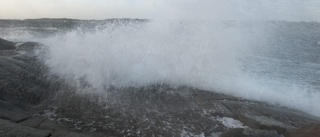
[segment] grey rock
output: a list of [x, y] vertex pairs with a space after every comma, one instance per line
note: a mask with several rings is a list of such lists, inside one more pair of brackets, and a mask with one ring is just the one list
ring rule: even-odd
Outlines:
[[[0, 99], [10, 102], [16, 102], [35, 105], [40, 103], [43, 98], [48, 95], [45, 91], [49, 91], [50, 86], [48, 80], [44, 76], [44, 70], [45, 68], [35, 56], [31, 53], [33, 48], [37, 47], [40, 44], [28, 42], [30, 43], [25, 43], [20, 45], [19, 50], [24, 52], [19, 52], [16, 50], [4, 50], [8, 52], [13, 52], [9, 55], [0, 56], [0, 95], [1, 93]], [[12, 54], [16, 54], [17, 55], [12, 55]]]
[[0, 56], [13, 56], [18, 54], [20, 53], [14, 50], [0, 50]]
[[35, 68], [30, 64], [26, 62], [7, 57], [0, 57], [0, 82], [1, 80], [0, 87], [0, 92], [3, 96], [1, 97], [7, 97], [12, 99], [14, 98], [18, 100], [20, 100], [24, 102], [29, 102], [35, 104], [39, 102], [38, 96], [33, 94], [37, 94], [36, 91], [32, 92], [34, 88], [39, 87], [39, 84], [41, 84], [41, 80], [37, 77], [38, 75]]
[[320, 134], [320, 124], [311, 124], [295, 130], [287, 134], [286, 137], [318, 137]]
[[227, 102], [223, 102], [223, 103], [229, 110], [233, 112], [240, 121], [246, 125], [252, 128], [262, 129], [275, 130], [283, 134], [287, 132], [296, 128], [314, 123], [318, 123], [320, 122], [319, 118], [296, 110], [293, 110], [286, 108], [276, 106], [272, 106], [260, 103], [247, 102], [225, 101]]
[[273, 130], [261, 130], [257, 129], [241, 128], [233, 128], [235, 129], [231, 129], [227, 131], [220, 135], [220, 137], [285, 137], [282, 135], [277, 133], [277, 131]]
[[28, 42], [18, 45], [16, 50], [19, 51], [31, 52], [37, 50], [35, 49], [40, 48], [40, 44], [35, 42]]
[[[58, 105], [56, 120], [63, 118], [68, 118], [73, 120], [64, 122], [72, 127], [74, 125], [82, 131], [90, 132], [90, 128], [96, 128], [98, 132], [107, 132], [107, 135], [120, 136], [124, 135], [141, 136], [179, 136], [183, 130], [190, 135], [198, 135], [202, 134], [208, 136], [214, 133], [221, 133], [228, 132], [231, 128], [248, 127], [240, 131], [244, 136], [252, 137], [264, 135], [273, 136], [273, 135], [280, 136], [294, 129], [307, 124], [319, 122], [319, 118], [302, 112], [278, 106], [269, 105], [265, 103], [246, 100], [222, 94], [192, 88], [182, 87], [177, 88], [164, 85], [149, 85], [151, 86], [136, 88], [127, 88], [117, 89], [110, 91], [107, 98], [103, 98], [89, 95], [83, 96], [65, 92], [56, 97], [60, 100]], [[238, 122], [235, 127], [230, 127], [222, 122], [224, 118], [235, 119], [230, 122]], [[98, 103], [99, 100], [104, 100], [103, 103]]]
[[94, 137], [96, 136], [92, 135], [80, 133], [67, 131], [57, 131], [59, 132], [55, 132], [49, 137]]
[[20, 125], [20, 124], [15, 123], [5, 120], [0, 119], [0, 131], [3, 131], [1, 132], [0, 133], [0, 137], [47, 137], [53, 132], [49, 130], [41, 130], [28, 127]]
[[54, 121], [48, 120], [50, 119], [46, 119], [38, 125], [37, 128], [42, 129], [47, 129], [55, 131], [68, 131], [69, 129], [68, 127], [62, 124], [59, 124]]
[[5, 50], [12, 50], [16, 49], [15, 44], [15, 43], [5, 40], [1, 38], [0, 39], [0, 51]]
[[32, 116], [31, 109], [26, 106], [22, 104], [16, 103], [0, 100], [0, 118], [9, 120], [18, 122], [26, 119], [31, 117]]
[[26, 126], [36, 128], [43, 122], [47, 119], [44, 117], [38, 116], [34, 116], [36, 117], [33, 117], [21, 122], [20, 124]]

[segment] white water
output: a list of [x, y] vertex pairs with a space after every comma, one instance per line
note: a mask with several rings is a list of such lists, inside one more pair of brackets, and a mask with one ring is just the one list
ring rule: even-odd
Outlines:
[[[269, 77], [250, 71], [270, 68], [270, 72], [282, 70], [284, 68], [277, 68], [280, 70], [272, 70], [274, 63], [265, 62], [264, 66], [252, 65], [258, 63], [247, 61], [252, 56], [265, 57], [254, 52], [257, 49], [268, 49], [266, 36], [269, 31], [264, 28], [261, 22], [249, 23], [251, 25], [243, 25], [244, 23], [191, 21], [177, 22], [160, 22], [155, 21], [145, 24], [137, 24], [114, 26], [94, 32], [73, 31], [64, 35], [60, 35], [41, 41], [49, 46], [50, 52], [48, 60], [46, 60], [46, 64], [50, 67], [52, 72], [60, 74], [80, 87], [81, 80], [85, 80], [96, 89], [101, 92], [105, 92], [105, 89], [109, 86], [121, 87], [126, 86], [143, 86], [156, 83], [165, 83], [175, 85], [186, 85], [215, 91], [242, 97], [281, 105], [302, 110], [320, 116], [320, 109], [317, 104], [320, 103], [320, 96], [318, 91], [310, 85], [302, 85], [301, 82], [307, 81], [303, 78], [289, 79], [280, 78], [292, 74], [282, 74], [282, 72], [277, 72]], [[243, 70], [246, 65], [250, 66], [247, 70]]]
[[247, 32], [241, 28], [229, 27], [221, 23], [199, 22], [182, 22], [160, 23], [155, 21], [147, 24], [136, 24], [110, 27], [93, 33], [84, 33], [80, 31], [74, 31], [62, 36], [57, 36], [44, 42], [50, 45], [50, 57], [47, 63], [53, 71], [67, 75], [70, 79], [75, 80], [85, 77], [94, 87], [102, 89], [103, 87], [111, 85], [120, 87], [123, 86], [142, 86], [155, 83], [165, 83], [179, 85], [187, 85], [201, 87], [224, 87], [225, 81], [235, 80], [239, 75], [239, 59], [242, 54], [250, 45], [245, 39], [250, 39], [257, 33]]
[[[253, 65], [258, 62], [247, 61], [248, 57], [267, 58], [263, 55], [260, 55], [257, 49], [268, 50], [268, 38], [273, 35], [273, 31], [263, 27], [263, 20], [287, 20], [292, 21], [313, 20], [318, 17], [318, 12], [315, 7], [320, 4], [315, 1], [285, 0], [280, 2], [273, 0], [263, 0], [258, 2], [253, 0], [239, 0], [206, 2], [195, 2], [191, 0], [183, 4], [176, 2], [163, 1], [154, 14], [155, 19], [148, 23], [138, 24], [115, 24], [108, 26], [104, 29], [99, 29], [93, 32], [86, 32], [81, 29], [43, 39], [34, 39], [49, 46], [49, 53], [45, 63], [51, 68], [51, 72], [60, 75], [78, 85], [84, 79], [96, 89], [103, 93], [108, 86], [122, 87], [127, 86], [143, 86], [156, 83], [165, 83], [175, 85], [186, 85], [215, 91], [255, 100], [268, 102], [302, 110], [320, 117], [320, 109], [318, 105], [320, 101], [320, 92], [311, 85], [301, 85], [300, 83], [306, 81], [302, 76], [295, 79], [281, 78], [291, 74], [277, 73], [268, 77], [259, 73], [254, 73], [250, 70], [258, 70], [272, 68], [272, 63], [267, 62], [263, 66]], [[251, 66], [244, 70], [245, 65]], [[273, 73], [278, 70], [270, 69]]]

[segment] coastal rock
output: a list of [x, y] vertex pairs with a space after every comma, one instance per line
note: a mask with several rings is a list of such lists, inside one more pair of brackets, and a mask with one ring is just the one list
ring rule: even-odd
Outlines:
[[320, 119], [317, 117], [301, 112], [295, 110], [287, 109], [280, 107], [267, 105], [259, 103], [239, 102], [230, 101], [226, 102], [222, 102], [229, 110], [233, 112], [240, 121], [246, 125], [252, 128], [259, 129], [276, 130], [279, 133], [283, 134], [294, 129], [314, 123], [319, 123]]
[[290, 133], [288, 133], [287, 137], [316, 137], [320, 135], [320, 124], [310, 124], [312, 125], [305, 126], [301, 128], [297, 129], [294, 131]]
[[13, 58], [5, 57], [0, 57], [0, 88], [1, 98], [4, 98], [18, 100], [28, 103], [35, 104], [40, 102], [39, 93], [41, 87], [44, 83], [41, 80], [39, 76], [39, 71], [35, 71], [38, 69], [35, 66], [30, 63], [19, 60]]
[[[27, 122], [17, 123], [6, 120], [0, 119], [0, 137], [103, 137], [96, 134], [76, 133], [78, 132], [71, 131], [67, 131], [67, 129], [62, 130], [58, 130], [53, 127], [49, 127], [44, 129], [40, 127], [38, 127], [33, 124], [32, 125], [32, 121], [38, 123], [40, 119], [44, 120], [43, 119], [38, 117], [36, 118], [28, 119]], [[60, 126], [61, 127], [62, 127], [61, 123]], [[31, 126], [29, 125], [30, 123], [31, 125]], [[55, 124], [58, 125], [60, 124]]]
[[12, 50], [16, 49], [15, 44], [15, 43], [5, 40], [1, 38], [0, 39], [0, 51], [5, 50]]
[[[224, 137], [242, 136], [245, 137], [281, 137], [285, 135], [289, 135], [295, 137], [294, 135], [314, 135], [318, 134], [319, 126], [309, 126], [307, 125], [320, 123], [320, 118], [299, 111], [279, 106], [271, 105], [266, 103], [248, 100], [216, 92], [197, 89], [192, 87], [182, 86], [175, 86], [163, 84], [156, 84], [139, 87], [113, 88], [107, 89], [107, 95], [98, 92], [82, 93], [77, 93], [75, 88], [70, 85], [60, 83], [64, 82], [58, 78], [53, 80], [46, 77], [47, 69], [37, 57], [32, 52], [40, 47], [41, 44], [29, 42], [29, 43], [20, 44], [17, 48], [4, 48], [9, 52], [15, 52], [18, 54], [0, 54], [0, 136], [33, 136], [45, 137], [49, 136], [54, 137], [63, 136], [67, 137], [80, 136], [200, 136], [216, 136], [220, 135]], [[2, 40], [4, 44], [9, 42]]]
[[64, 131], [57, 131], [59, 132], [55, 132], [49, 137], [99, 137], [95, 135], [86, 134], [83, 134], [74, 132]]
[[0, 119], [0, 136], [3, 137], [48, 137], [53, 132], [49, 130], [41, 130], [29, 127], [23, 126], [19, 124], [15, 123], [5, 120]]
[[33, 110], [29, 108], [22, 103], [5, 101], [0, 99], [0, 118], [3, 119], [9, 120], [17, 122], [24, 120], [28, 118], [32, 117], [32, 113], [31, 110]]
[[44, 117], [38, 116], [34, 116], [36, 117], [33, 117], [21, 122], [20, 124], [22, 124], [22, 125], [34, 128], [40, 127], [38, 126], [46, 120], [46, 118]]
[[[41, 104], [48, 95], [47, 94], [54, 89], [53, 87], [57, 85], [50, 82], [43, 76], [43, 70], [42, 65], [39, 60], [35, 57], [33, 52], [39, 47], [40, 43], [29, 42], [18, 45], [18, 48], [14, 47], [15, 43], [0, 39], [0, 116], [0, 137], [5, 137], [9, 136], [16, 137], [49, 137], [47, 136], [55, 137], [59, 136], [68, 137], [94, 137], [99, 135], [95, 134], [78, 133], [73, 131], [69, 131], [69, 129], [66, 125], [57, 123], [48, 119], [48, 118], [41, 116]], [[53, 84], [53, 86], [49, 85]]]
[[[40, 104], [41, 100], [46, 94], [41, 90], [50, 88], [50, 85], [48, 81], [44, 76], [44, 67], [32, 53], [39, 44], [35, 43], [26, 43], [20, 45], [18, 49], [6, 50], [9, 53], [15, 53], [13, 54], [4, 54], [0, 55], [0, 92], [1, 96], [0, 99], [9, 101], [10, 102], [23, 102], [27, 104]], [[25, 51], [22, 53], [19, 51]]]
[[17, 51], [21, 51], [30, 52], [34, 51], [41, 46], [39, 45], [41, 44], [34, 42], [28, 42], [18, 45]]
[[[107, 132], [107, 135], [116, 136], [124, 135], [143, 136], [156, 136], [160, 135], [171, 136], [185, 135], [192, 136], [201, 135], [208, 136], [220, 133], [224, 136], [233, 136], [237, 134], [247, 137], [257, 137], [262, 136], [269, 137], [281, 137], [295, 129], [311, 123], [319, 123], [319, 118], [299, 111], [277, 106], [270, 105], [260, 102], [246, 100], [218, 93], [191, 88], [185, 87], [180, 87], [176, 88], [164, 85], [149, 85], [151, 86], [136, 88], [128, 88], [114, 91], [108, 94], [108, 98], [96, 98], [93, 96], [88, 96], [84, 97], [80, 95], [64, 96], [68, 97], [68, 101], [61, 96], [59, 96], [60, 101], [56, 110], [54, 110], [56, 117], [50, 117], [56, 120], [69, 119], [60, 121], [68, 125], [78, 125], [74, 128], [79, 128], [83, 131], [90, 131], [90, 127], [96, 129], [96, 132]], [[108, 100], [101, 103], [94, 100]]]
[[276, 132], [278, 131], [272, 130], [256, 130], [245, 128], [233, 128], [235, 129], [231, 129], [227, 131], [220, 135], [220, 137], [285, 137], [282, 135], [280, 135]]

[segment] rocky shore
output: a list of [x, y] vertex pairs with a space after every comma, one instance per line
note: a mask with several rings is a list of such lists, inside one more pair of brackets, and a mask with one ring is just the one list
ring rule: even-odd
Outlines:
[[0, 38], [0, 137], [77, 137], [132, 136], [181, 136], [186, 137], [190, 136], [253, 137], [314, 137], [320, 134], [320, 118], [300, 111], [256, 101], [252, 101], [214, 92], [197, 89], [185, 86], [170, 86], [163, 84], [158, 84], [142, 87], [130, 87], [119, 89], [108, 89], [107, 93], [76, 92], [75, 89], [67, 85], [61, 80], [55, 79], [47, 75], [48, 71], [46, 67], [37, 56], [36, 50], [43, 47], [41, 44], [32, 42], [14, 43]]

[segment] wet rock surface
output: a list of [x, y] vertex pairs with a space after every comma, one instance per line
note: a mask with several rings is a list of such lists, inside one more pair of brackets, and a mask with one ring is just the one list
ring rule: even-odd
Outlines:
[[[9, 54], [0, 54], [0, 136], [64, 137], [99, 136], [211, 136], [234, 137], [277, 137], [288, 136], [293, 137], [301, 135], [316, 135], [318, 132], [320, 119], [317, 117], [295, 110], [278, 106], [271, 105], [261, 102], [252, 101], [214, 92], [202, 90], [184, 86], [175, 87], [162, 84], [158, 84], [141, 87], [130, 87], [119, 89], [109, 89], [108, 92], [100, 93], [94, 93], [84, 90], [84, 92], [74, 92], [73, 88], [47, 78], [46, 73], [47, 69], [35, 55], [34, 50], [39, 48], [40, 44], [32, 42], [17, 44], [0, 39], [0, 46]], [[2, 45], [8, 44], [14, 47], [8, 48]]]
[[233, 128], [235, 129], [231, 129], [221, 134], [221, 137], [283, 137], [283, 135], [279, 135], [275, 130], [262, 130], [256, 129], [252, 130], [254, 129], [244, 128]]
[[[319, 118], [299, 111], [281, 107], [269, 105], [264, 103], [246, 100], [212, 92], [185, 87], [171, 87], [163, 85], [154, 85], [148, 87], [123, 89], [109, 93], [108, 97], [104, 98], [91, 96], [92, 97], [84, 97], [81, 95], [73, 95], [68, 102], [63, 101], [63, 96], [59, 97], [61, 100], [54, 106], [59, 106], [50, 110], [56, 115], [51, 118], [71, 126], [72, 125], [82, 131], [88, 131], [102, 132], [114, 136], [205, 136], [224, 136], [231, 137], [240, 135], [246, 137], [261, 137], [259, 136], [272, 137], [277, 136], [281, 137], [303, 126], [315, 123], [319, 123]], [[99, 103], [99, 100], [106, 100]]]
[[0, 119], [0, 127], [1, 133], [0, 131], [0, 136], [13, 136], [11, 137], [17, 136], [26, 137], [30, 136], [35, 137], [42, 137], [51, 136], [49, 135], [53, 132], [49, 130], [42, 130], [29, 127], [25, 126], [15, 123], [5, 120]]
[[36, 48], [40, 46], [40, 44], [30, 42], [19, 44], [0, 39], [0, 137], [57, 137], [57, 136], [61, 137], [96, 136], [91, 134], [81, 133], [81, 134], [71, 130], [62, 124], [59, 124], [54, 121], [50, 120], [46, 117], [41, 117], [40, 115], [43, 110], [43, 105], [45, 98], [47, 100], [57, 85], [52, 86], [53, 82], [49, 82], [44, 75], [45, 69], [36, 57], [34, 52]]
[[296, 130], [292, 132], [287, 135], [289, 137], [315, 137], [320, 135], [320, 125], [318, 124], [311, 124], [313, 125], [309, 125]]

